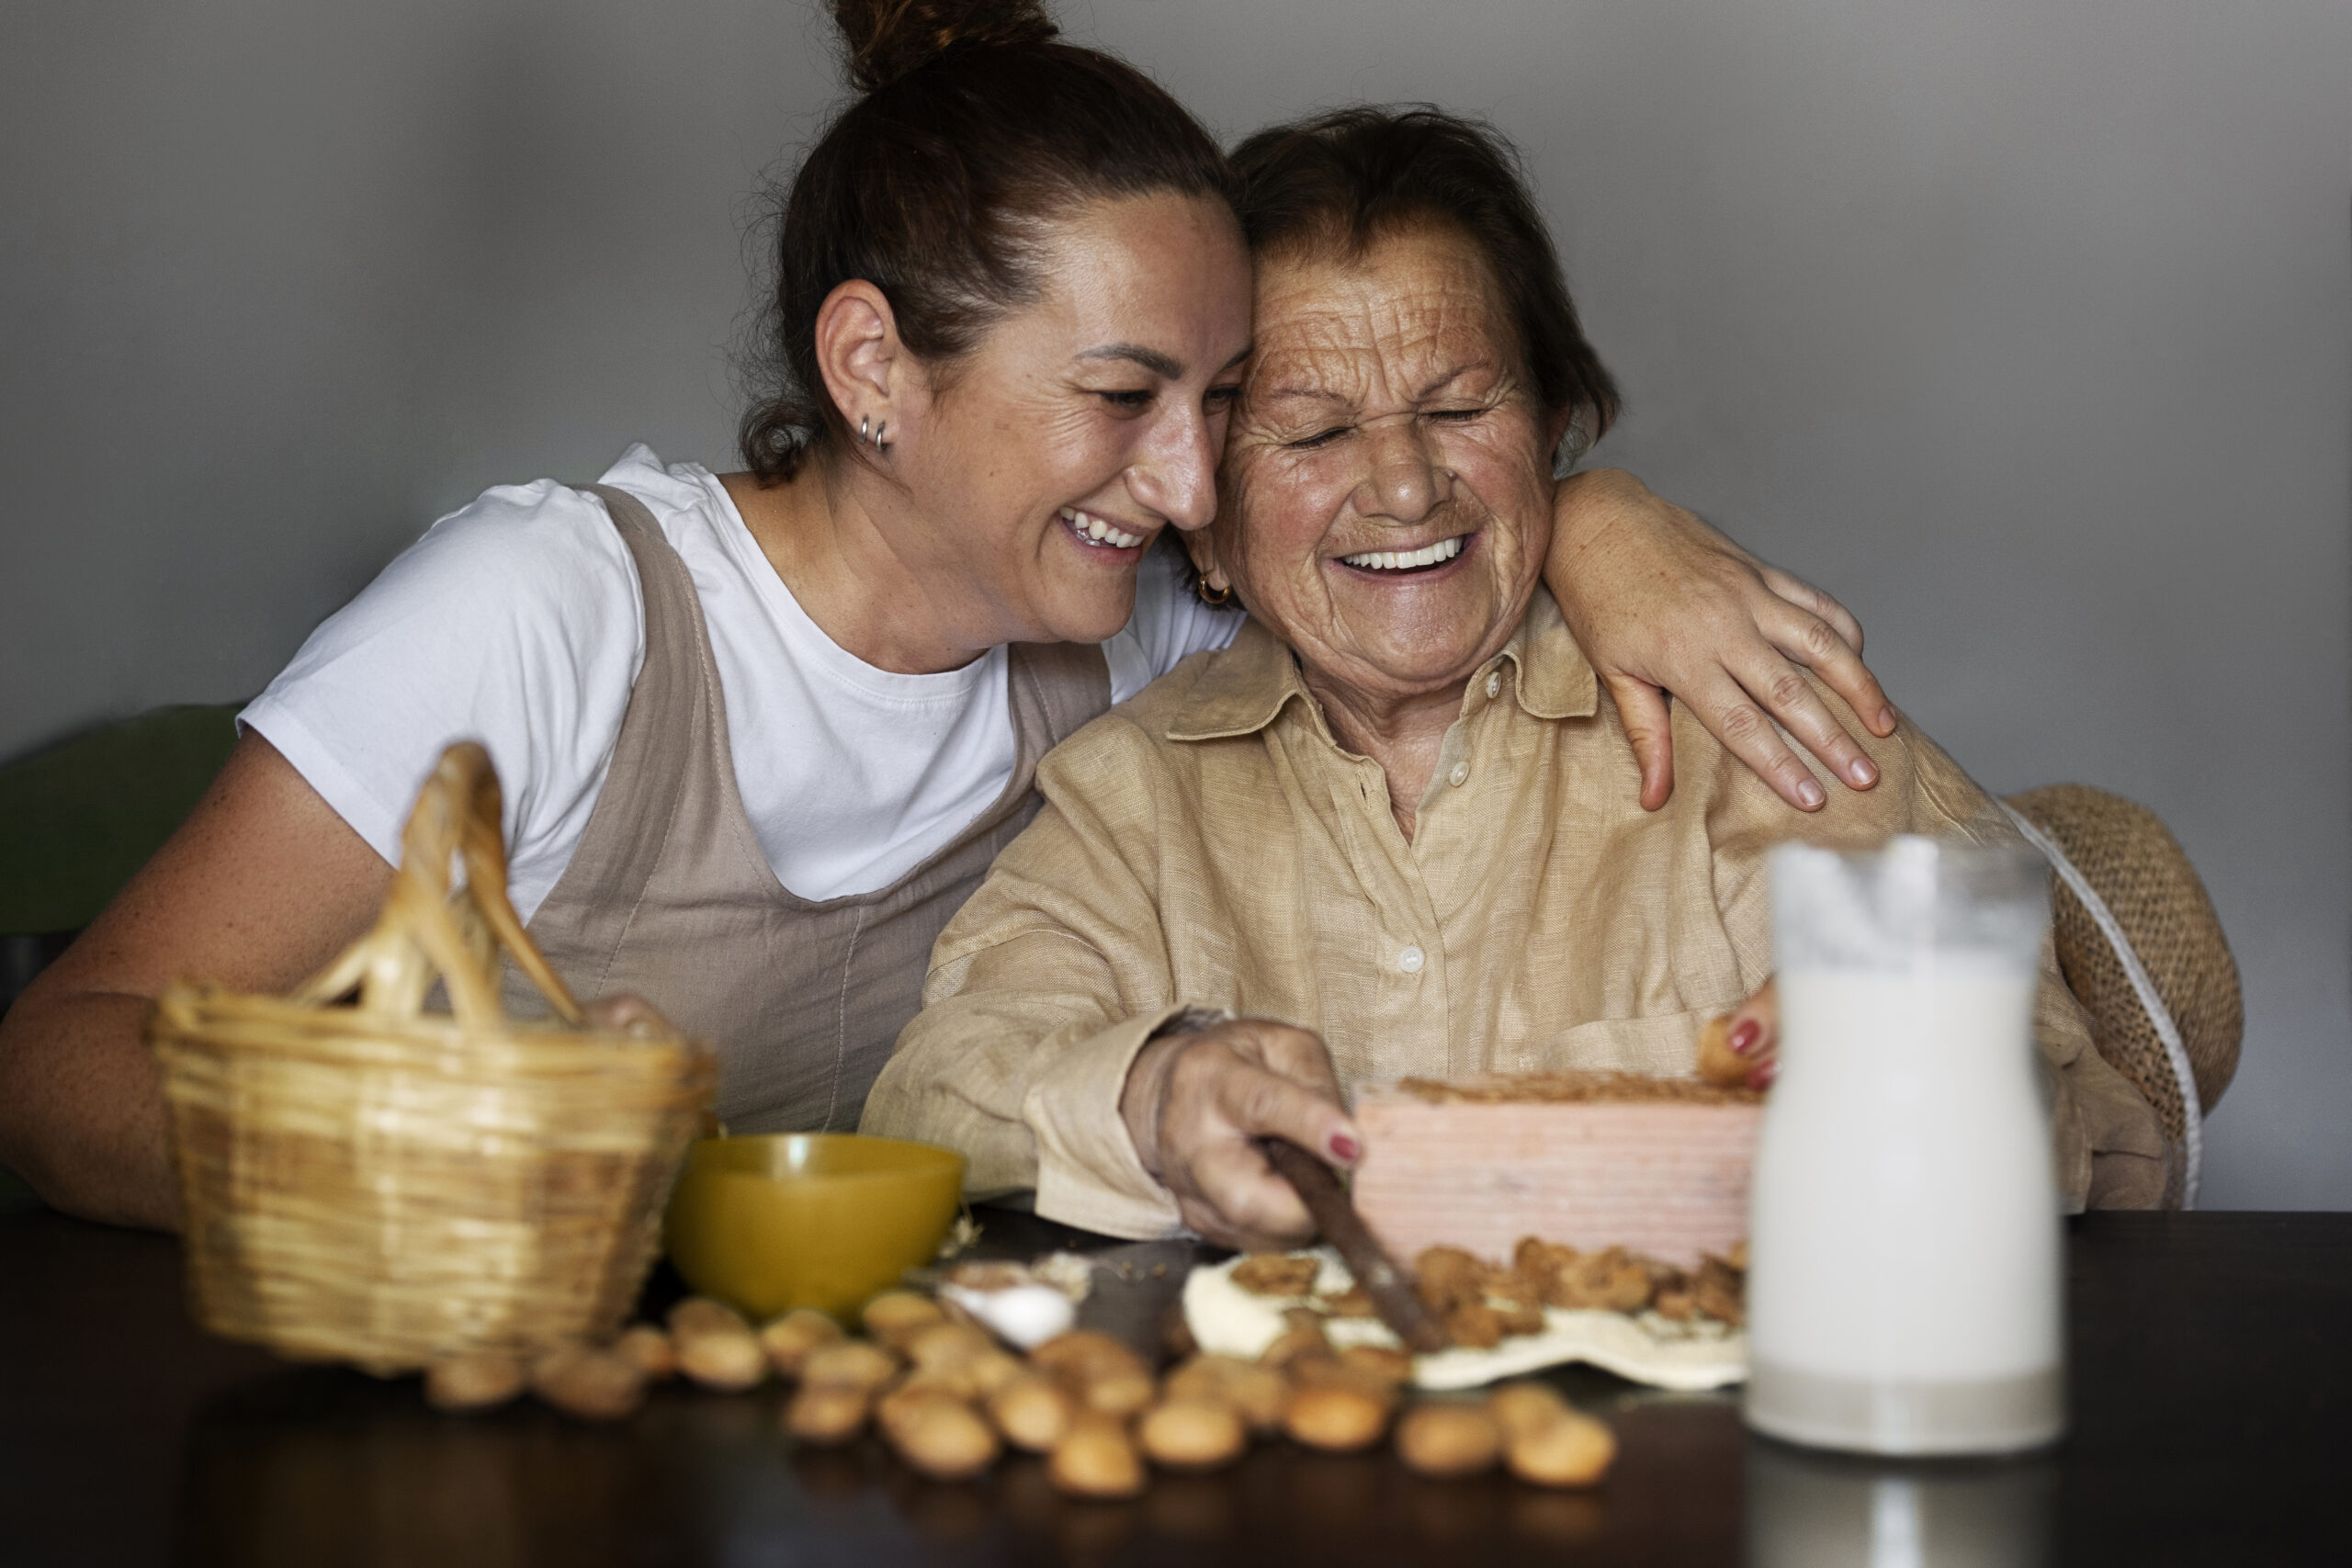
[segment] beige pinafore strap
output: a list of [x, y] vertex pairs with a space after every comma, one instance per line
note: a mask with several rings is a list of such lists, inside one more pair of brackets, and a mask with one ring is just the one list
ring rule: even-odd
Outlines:
[[604, 953], [608, 964], [590, 975], [557, 966], [579, 996], [603, 995], [614, 989], [607, 967], [620, 951], [680, 817], [680, 805], [699, 759], [725, 741], [723, 700], [692, 577], [642, 502], [627, 491], [602, 484], [581, 487], [601, 498], [636, 564], [643, 611], [645, 655], [630, 695], [605, 783], [572, 859], [530, 924], [536, 937], [560, 908], [565, 947], [575, 954]]
[[[690, 1032], [714, 1043], [723, 1064], [718, 1111], [735, 1132], [854, 1129], [868, 1087], [916, 1009], [932, 943], [1001, 850], [1035, 813], [1035, 766], [1045, 751], [1109, 706], [1108, 671], [1095, 645], [1016, 645], [1009, 650], [1010, 706], [1018, 745], [1014, 772], [1000, 797], [945, 848], [883, 890], [816, 903], [797, 897], [777, 881], [741, 801], [727, 733], [723, 694], [692, 576], [642, 504], [626, 491], [595, 485], [639, 570], [647, 647], [605, 783], [572, 860], [529, 927], [557, 969], [582, 997], [638, 991]], [[510, 975], [510, 1006], [523, 990]]]

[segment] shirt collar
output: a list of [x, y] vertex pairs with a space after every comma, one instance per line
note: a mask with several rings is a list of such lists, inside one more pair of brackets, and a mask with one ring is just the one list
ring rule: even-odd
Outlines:
[[[1294, 697], [1317, 712], [1291, 649], [1253, 618], [1246, 622], [1229, 649], [1204, 662], [1189, 693], [1175, 705], [1165, 733], [1170, 741], [1201, 741], [1254, 733], [1270, 726]], [[1512, 685], [1519, 706], [1532, 716], [1550, 720], [1592, 716], [1598, 709], [1598, 676], [1575, 641], [1548, 590], [1538, 584], [1522, 622], [1500, 654], [1471, 677], [1465, 703], [1478, 691], [1482, 678], [1509, 661], [1518, 671]]]

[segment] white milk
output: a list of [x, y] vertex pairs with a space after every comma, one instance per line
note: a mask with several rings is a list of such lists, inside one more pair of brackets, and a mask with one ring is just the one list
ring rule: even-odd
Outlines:
[[2063, 1423], [2062, 1240], [2046, 1111], [2031, 1031], [2037, 971], [2012, 942], [2008, 951], [1911, 949], [1900, 957], [1785, 967], [1780, 976], [1781, 1067], [1763, 1123], [1753, 1182], [1748, 1311], [1753, 1372], [1746, 1404], [1751, 1426], [1799, 1441], [1893, 1453], [1984, 1451], [2030, 1446], [2054, 1438]]

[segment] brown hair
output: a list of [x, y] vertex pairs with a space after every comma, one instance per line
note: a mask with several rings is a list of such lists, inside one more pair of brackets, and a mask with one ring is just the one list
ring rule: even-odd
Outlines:
[[950, 365], [1010, 310], [1037, 299], [1040, 227], [1085, 200], [1167, 191], [1233, 202], [1232, 172], [1213, 137], [1158, 84], [1118, 59], [1063, 42], [1038, 0], [834, 0], [833, 11], [848, 46], [848, 75], [863, 96], [837, 117], [803, 162], [784, 204], [775, 241], [775, 279], [751, 371], [759, 395], [739, 427], [741, 456], [763, 485], [790, 477], [811, 445], [847, 436], [845, 418], [826, 393], [815, 355], [815, 322], [823, 299], [844, 280], [865, 279], [888, 298], [901, 342], [925, 363]]
[[1526, 367], [1548, 412], [1573, 413], [1596, 441], [1621, 410], [1618, 388], [1583, 333], [1554, 246], [1510, 142], [1491, 127], [1422, 106], [1350, 107], [1261, 130], [1240, 143], [1232, 159], [1244, 186], [1239, 210], [1251, 253], [1261, 255], [1295, 249], [1358, 256], [1379, 238], [1417, 223], [1439, 222], [1457, 228], [1479, 248], [1512, 313]]

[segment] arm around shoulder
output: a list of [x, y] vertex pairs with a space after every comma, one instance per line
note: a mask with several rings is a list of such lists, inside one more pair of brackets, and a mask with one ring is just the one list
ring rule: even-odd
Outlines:
[[1694, 514], [1655, 495], [1630, 472], [1599, 468], [1572, 475], [1555, 491], [1555, 526], [1544, 576], [1579, 643], [1613, 695], [1640, 766], [1642, 806], [1657, 810], [1674, 791], [1676, 741], [1666, 694], [1795, 807], [1814, 811], [1839, 789], [1823, 790], [1810, 767], [1782, 739], [1779, 725], [1852, 789], [1869, 789], [1877, 776], [1821, 687], [1833, 690], [1871, 737], [1891, 733], [1895, 715], [1861, 658], [1861, 627], [1837, 600], [1789, 574], [1763, 564]]

